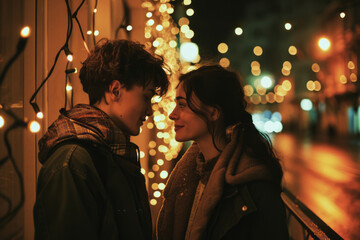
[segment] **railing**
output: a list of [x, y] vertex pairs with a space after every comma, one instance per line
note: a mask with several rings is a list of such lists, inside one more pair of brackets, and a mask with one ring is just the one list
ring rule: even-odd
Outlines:
[[329, 239], [333, 240], [342, 239], [337, 233], [326, 224], [317, 216], [300, 201], [285, 188], [281, 195], [282, 199], [285, 204], [287, 212], [287, 220], [290, 238], [290, 239], [294, 240], [313, 239], [318, 239], [322, 240]]

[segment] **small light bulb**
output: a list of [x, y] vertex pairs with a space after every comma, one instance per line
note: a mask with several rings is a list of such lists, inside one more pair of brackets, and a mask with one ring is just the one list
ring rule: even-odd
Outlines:
[[36, 114], [37, 118], [42, 119], [43, 119], [43, 113], [41, 112], [39, 112]]
[[290, 23], [286, 23], [285, 25], [285, 29], [288, 30], [289, 30], [293, 27], [292, 26]]
[[97, 11], [96, 7], [93, 12], [96, 13]]
[[31, 121], [28, 125], [28, 129], [29, 127], [30, 132], [35, 133], [39, 132], [40, 130], [40, 124], [36, 121], [35, 120]]
[[70, 85], [66, 85], [66, 91], [71, 91], [72, 90], [72, 86]]
[[90, 31], [89, 29], [87, 32], [87, 35], [91, 35], [92, 33], [91, 29]]
[[27, 26], [23, 28], [22, 29], [20, 33], [21, 37], [24, 38], [28, 38], [30, 34], [30, 28]]
[[95, 36], [98, 36], [99, 35], [99, 31], [97, 30], [95, 30], [94, 33]]
[[67, 54], [67, 60], [70, 62], [74, 61], [73, 60], [73, 55], [69, 54], [68, 56]]
[[341, 12], [340, 15], [341, 18], [345, 18], [346, 14], [343, 12]]
[[126, 28], [127, 31], [131, 31], [133, 27], [130, 25], [129, 24]]
[[0, 128], [2, 128], [4, 126], [5, 122], [4, 118], [0, 115]]

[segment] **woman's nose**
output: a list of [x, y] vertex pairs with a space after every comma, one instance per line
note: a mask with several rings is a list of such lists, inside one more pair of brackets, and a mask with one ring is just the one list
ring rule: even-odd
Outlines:
[[171, 113], [169, 116], [169, 117], [171, 120], [175, 120], [179, 117], [178, 116], [176, 112], [176, 109], [178, 108], [175, 108]]

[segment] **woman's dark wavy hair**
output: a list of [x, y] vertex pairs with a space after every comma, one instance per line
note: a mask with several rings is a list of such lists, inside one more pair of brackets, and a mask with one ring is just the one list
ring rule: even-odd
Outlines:
[[119, 82], [125, 85], [126, 89], [130, 89], [135, 85], [143, 86], [145, 88], [149, 83], [153, 82], [158, 94], [162, 95], [167, 92], [169, 85], [168, 77], [163, 68], [166, 68], [162, 57], [152, 55], [144, 49], [144, 45], [127, 40], [113, 40], [101, 39], [95, 48], [84, 62], [79, 75], [84, 91], [89, 94], [90, 105], [95, 104], [103, 98], [113, 80], [119, 80]]
[[[190, 109], [204, 119], [207, 123], [209, 130], [212, 135], [214, 145], [217, 148], [216, 142], [220, 139], [226, 139], [226, 129], [236, 124], [240, 124], [244, 131], [243, 150], [252, 157], [262, 161], [271, 168], [273, 173], [279, 181], [282, 177], [282, 170], [278, 159], [275, 154], [269, 137], [265, 134], [259, 132], [253, 124], [251, 115], [246, 110], [247, 103], [244, 97], [244, 92], [240, 76], [234, 72], [225, 69], [218, 65], [204, 66], [180, 76], [180, 83], [183, 83], [183, 88], [186, 95], [187, 103]], [[220, 118], [215, 122], [209, 121], [208, 114], [201, 106], [201, 104], [213, 107], [219, 110], [220, 114]], [[200, 106], [194, 99], [194, 94], [201, 102]]]

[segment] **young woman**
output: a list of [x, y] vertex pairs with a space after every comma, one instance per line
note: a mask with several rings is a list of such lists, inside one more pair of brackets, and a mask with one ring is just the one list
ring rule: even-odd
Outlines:
[[236, 73], [229, 71], [217, 65], [205, 66], [181, 76], [176, 95], [176, 106], [169, 117], [175, 122], [176, 140], [181, 142], [193, 140], [194, 142], [175, 167], [164, 191], [164, 202], [158, 217], [157, 234], [158, 239], [288, 239], [288, 236], [284, 206], [280, 197], [282, 173], [281, 167], [272, 149], [271, 144], [267, 137], [258, 132], [253, 124], [251, 115], [245, 110], [246, 106], [243, 89], [239, 78]]

